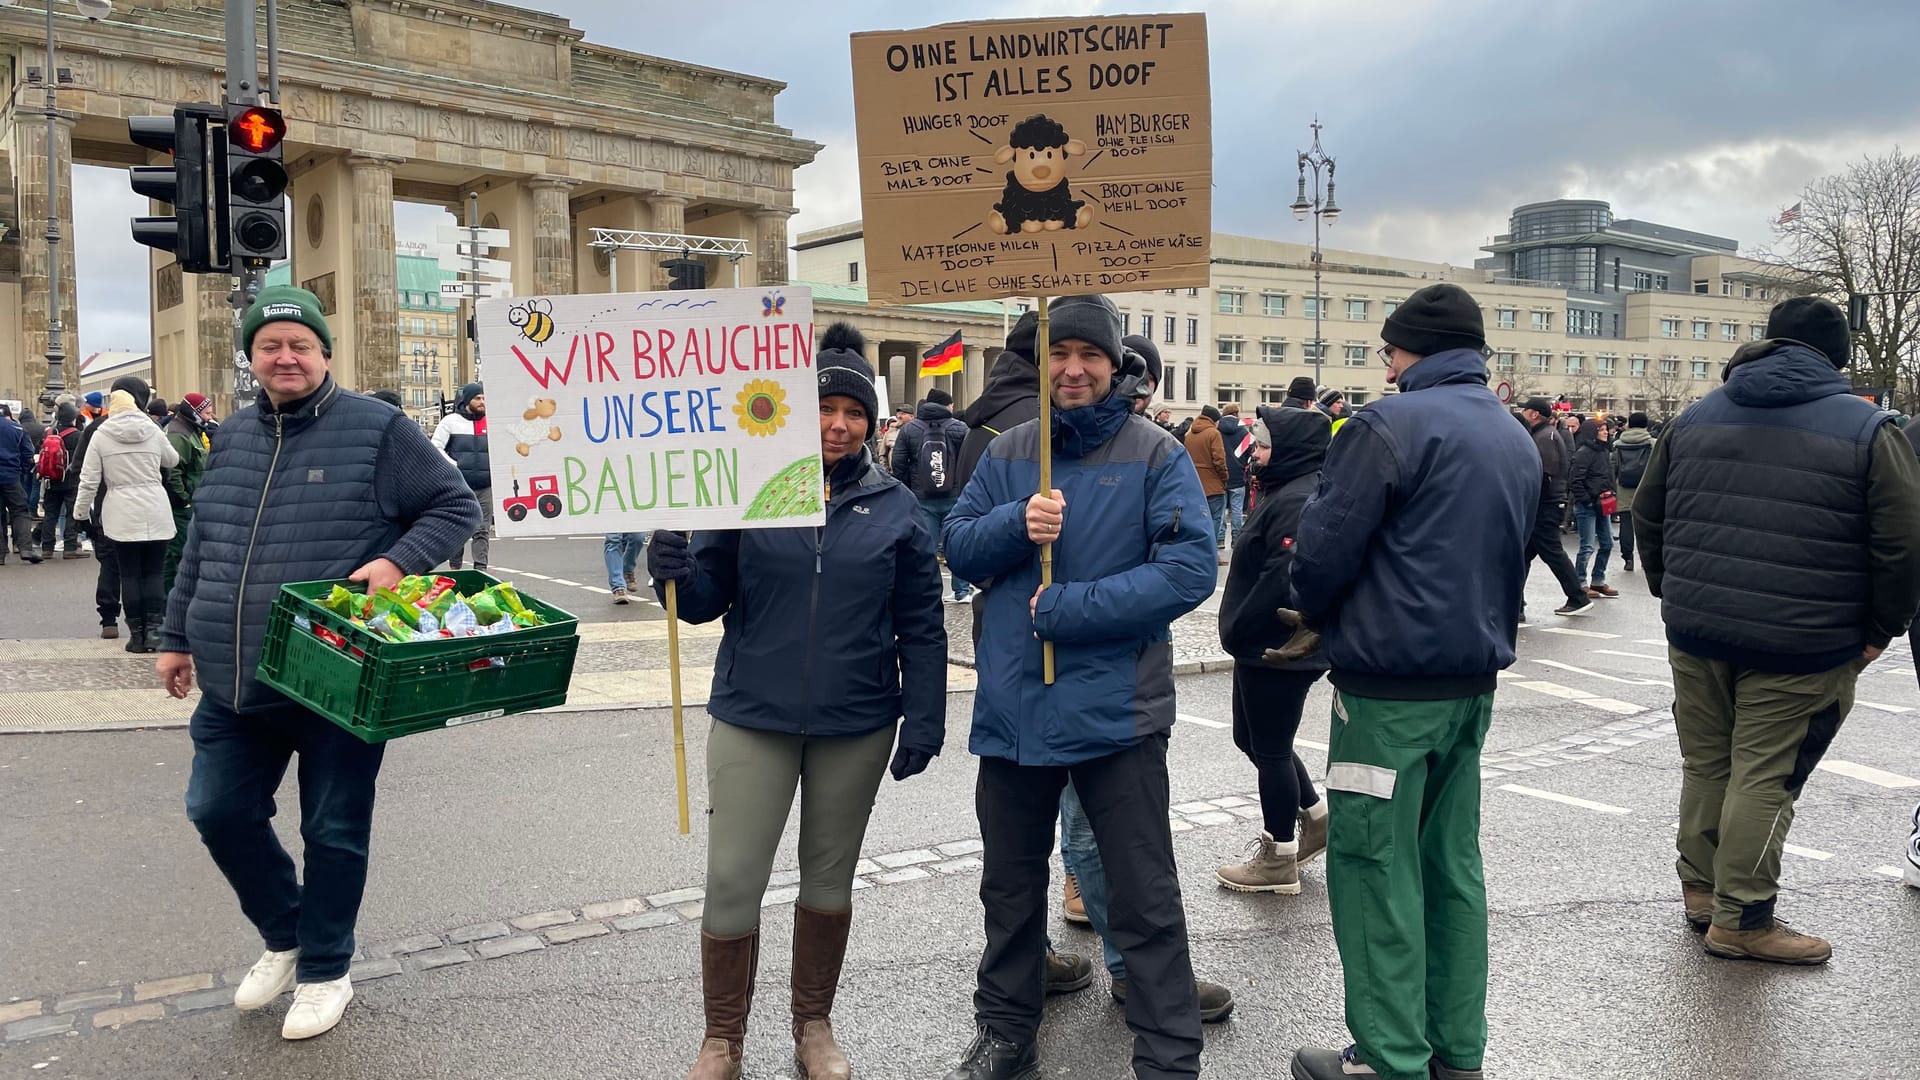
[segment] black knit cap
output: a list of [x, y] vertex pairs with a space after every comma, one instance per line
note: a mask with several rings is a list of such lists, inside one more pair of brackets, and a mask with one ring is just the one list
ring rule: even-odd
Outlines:
[[1467, 291], [1456, 285], [1440, 282], [1417, 291], [1387, 316], [1381, 333], [1382, 339], [1390, 345], [1422, 357], [1460, 348], [1480, 350], [1485, 348], [1484, 320], [1479, 305]]
[[928, 390], [925, 401], [933, 404], [950, 407], [954, 400], [950, 393], [938, 387], [933, 387]]
[[1127, 335], [1122, 340], [1123, 347], [1132, 350], [1141, 356], [1147, 368], [1147, 376], [1153, 383], [1156, 389], [1161, 387], [1164, 367], [1162, 359], [1157, 348], [1151, 340], [1141, 335]]
[[1771, 310], [1765, 332], [1767, 338], [1784, 338], [1803, 343], [1824, 354], [1836, 369], [1843, 368], [1849, 363], [1851, 335], [1845, 314], [1836, 304], [1823, 298], [1800, 296], [1782, 301]]
[[1311, 402], [1316, 398], [1317, 388], [1312, 378], [1303, 376], [1294, 378], [1290, 383], [1286, 394], [1290, 398]]
[[836, 322], [828, 327], [822, 337], [814, 360], [818, 378], [818, 394], [821, 399], [835, 395], [851, 397], [865, 407], [870, 425], [877, 424], [880, 414], [873, 368], [864, 355], [865, 340], [858, 330], [847, 322]]
[[1012, 326], [1005, 343], [1005, 351], [1014, 353], [1025, 358], [1030, 362], [1035, 362], [1035, 351], [1037, 339], [1038, 313], [1031, 310], [1021, 315]]
[[1095, 346], [1108, 356], [1118, 371], [1123, 358], [1119, 314], [1112, 302], [1105, 295], [1079, 295], [1061, 297], [1051, 302], [1049, 309], [1049, 343], [1072, 339], [1085, 341]]
[[137, 407], [144, 412], [151, 395], [150, 386], [141, 378], [129, 375], [117, 379], [111, 384], [109, 393], [123, 391], [127, 392], [133, 399]]

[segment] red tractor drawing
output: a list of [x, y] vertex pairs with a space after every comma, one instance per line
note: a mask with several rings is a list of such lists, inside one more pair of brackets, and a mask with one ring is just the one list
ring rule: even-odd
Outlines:
[[559, 517], [564, 507], [558, 495], [558, 483], [556, 475], [530, 477], [531, 494], [521, 495], [518, 479], [514, 480], [514, 495], [502, 501], [502, 505], [510, 519], [515, 522], [523, 521], [531, 510], [537, 509], [542, 516], [550, 519]]

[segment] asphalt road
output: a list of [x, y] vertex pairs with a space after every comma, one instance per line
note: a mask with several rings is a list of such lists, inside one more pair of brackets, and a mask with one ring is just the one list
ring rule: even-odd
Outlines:
[[[696, 816], [691, 837], [676, 835], [669, 714], [635, 711], [511, 717], [393, 744], [382, 779], [357, 998], [340, 1029], [308, 1045], [278, 1039], [283, 1004], [247, 1016], [219, 1006], [220, 986], [260, 948], [180, 812], [190, 746], [179, 729], [0, 737], [0, 1077], [679, 1077], [701, 1034], [694, 921], [704, 865], [702, 713], [690, 711], [688, 753]], [[1615, 575], [1625, 595], [1585, 619], [1547, 619], [1522, 631], [1520, 662], [1502, 683], [1489, 747], [1483, 829], [1493, 921], [1490, 1077], [1912, 1076], [1920, 1056], [1920, 895], [1891, 876], [1920, 786], [1911, 725], [1920, 714], [1911, 657], [1901, 648], [1867, 670], [1852, 717], [1801, 802], [1786, 863], [1782, 915], [1835, 942], [1832, 965], [1796, 971], [1707, 959], [1681, 920], [1671, 862], [1679, 777], [1656, 605], [1632, 575]], [[973, 762], [965, 753], [970, 697], [950, 698], [948, 750], [925, 775], [881, 789], [836, 1024], [863, 1078], [940, 1076], [969, 1038], [971, 973], [983, 939], [971, 866]], [[1230, 741], [1227, 676], [1183, 676], [1170, 759], [1180, 862], [1198, 969], [1235, 989], [1240, 1009], [1208, 1033], [1208, 1076], [1283, 1076], [1286, 1055], [1301, 1043], [1343, 1044], [1340, 973], [1328, 923], [1322, 866], [1309, 867], [1300, 897], [1245, 897], [1214, 888], [1212, 868], [1238, 856], [1256, 828], [1242, 819], [1255, 776]], [[1043, 1047], [1049, 1076], [1105, 1080], [1126, 1075], [1127, 1033], [1096, 980], [1095, 989], [1052, 1002]], [[590, 620], [659, 619], [657, 608], [607, 604], [597, 541], [501, 542], [493, 564], [560, 580], [539, 590]], [[90, 563], [18, 567], [0, 569], [0, 638], [53, 637], [94, 622], [73, 600]], [[775, 878], [747, 1071], [756, 1080], [794, 1076], [783, 1024], [791, 898]], [[1323, 685], [1311, 700], [1302, 744], [1313, 768], [1323, 766], [1329, 698]], [[1094, 955], [1092, 936], [1055, 920], [1058, 943]], [[277, 825], [296, 847], [297, 808], [288, 790]], [[1531, 610], [1550, 611], [1554, 589], [1536, 581]], [[775, 866], [795, 867], [791, 828]], [[1204, 612], [1179, 632], [1203, 638]]]

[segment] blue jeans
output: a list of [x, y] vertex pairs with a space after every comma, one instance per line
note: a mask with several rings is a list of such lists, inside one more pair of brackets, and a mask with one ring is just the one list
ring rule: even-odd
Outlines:
[[[354, 929], [366, 879], [376, 780], [385, 744], [367, 744], [331, 722], [295, 704], [243, 717], [203, 696], [188, 725], [194, 751], [186, 797], [186, 814], [270, 951], [301, 950], [296, 973], [300, 982], [330, 981], [346, 974], [355, 948]], [[295, 753], [299, 755], [298, 779], [305, 872], [297, 879], [294, 863], [274, 833], [275, 794]]]
[[28, 472], [26, 483], [26, 496], [30, 513], [41, 513], [41, 502], [43, 482], [37, 471]]
[[1217, 547], [1225, 545], [1226, 513], [1227, 497], [1225, 493], [1218, 495], [1206, 495], [1209, 512], [1213, 522]]
[[1583, 583], [1588, 581], [1587, 575], [1588, 559], [1595, 554], [1597, 541], [1597, 558], [1594, 562], [1591, 584], [1597, 586], [1605, 583], [1607, 562], [1613, 549], [1613, 537], [1610, 519], [1601, 514], [1597, 504], [1583, 503], [1575, 506], [1574, 513], [1580, 540], [1575, 566], [1576, 578]]
[[1233, 537], [1237, 543], [1244, 522], [1247, 488], [1243, 485], [1228, 488], [1226, 493], [1227, 509]]
[[[957, 503], [957, 498], [941, 499], [922, 499], [919, 504], [919, 510], [935, 542], [937, 551], [944, 556], [943, 532], [945, 519]], [[972, 593], [971, 586], [957, 575], [952, 575], [953, 595], [956, 599], [965, 599]]]
[[1060, 821], [1063, 860], [1067, 872], [1074, 875], [1091, 925], [1102, 940], [1105, 965], [1113, 978], [1125, 978], [1126, 970], [1121, 954], [1109, 939], [1107, 930], [1108, 892], [1106, 877], [1090, 821], [1071, 782], [1063, 788], [1060, 804]]
[[645, 532], [628, 533], [607, 533], [604, 539], [604, 556], [610, 591], [618, 591], [626, 588], [626, 578], [635, 576], [638, 564], [650, 535]]

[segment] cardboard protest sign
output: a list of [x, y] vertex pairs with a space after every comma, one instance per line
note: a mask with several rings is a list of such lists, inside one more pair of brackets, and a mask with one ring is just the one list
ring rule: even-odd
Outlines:
[[856, 122], [869, 299], [879, 304], [940, 302], [1018, 296], [1107, 292], [1209, 285], [1211, 118], [1205, 15], [1182, 14], [973, 22], [851, 36]]
[[480, 302], [477, 317], [486, 387], [493, 510], [502, 536], [632, 531], [804, 526], [824, 522], [811, 295], [806, 288], [780, 288], [540, 297]]

